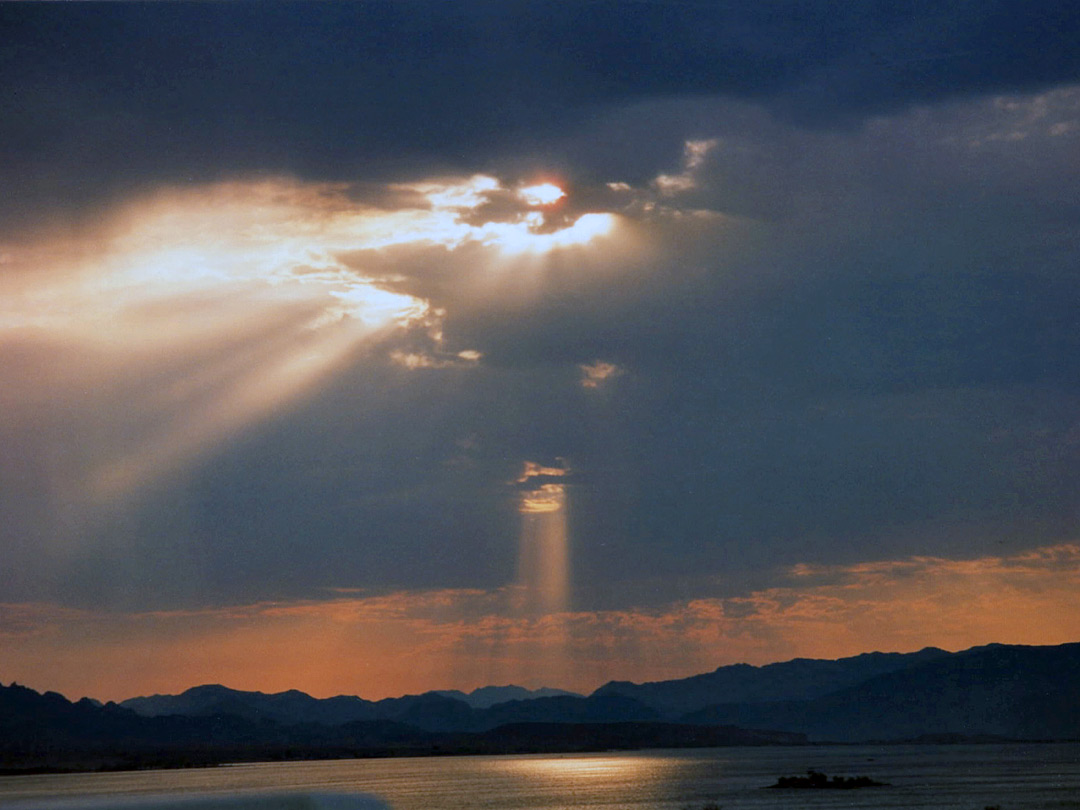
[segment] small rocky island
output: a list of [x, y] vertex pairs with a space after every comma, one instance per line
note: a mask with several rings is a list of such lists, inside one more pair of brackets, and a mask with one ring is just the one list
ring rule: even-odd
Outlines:
[[769, 788], [782, 789], [851, 789], [867, 787], [879, 787], [888, 786], [887, 783], [879, 782], [865, 776], [852, 777], [836, 776], [829, 778], [826, 774], [809, 769], [806, 776], [780, 777], [775, 784], [768, 786]]

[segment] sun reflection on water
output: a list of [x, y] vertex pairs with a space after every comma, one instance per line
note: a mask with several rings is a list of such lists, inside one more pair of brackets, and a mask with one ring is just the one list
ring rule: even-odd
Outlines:
[[638, 783], [664, 779], [678, 769], [678, 761], [670, 758], [628, 755], [624, 753], [615, 755], [601, 754], [556, 756], [542, 755], [492, 759], [487, 765], [487, 769], [508, 774], [520, 779], [527, 779], [555, 789], [564, 789], [568, 786], [590, 781], [618, 784], [629, 781]]

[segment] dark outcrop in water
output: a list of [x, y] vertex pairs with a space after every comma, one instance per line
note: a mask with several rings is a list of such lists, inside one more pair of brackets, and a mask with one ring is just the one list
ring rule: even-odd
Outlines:
[[780, 777], [777, 782], [769, 787], [779, 789], [838, 789], [843, 790], [870, 787], [887, 787], [887, 783], [879, 782], [865, 776], [852, 777], [838, 776], [829, 777], [823, 773], [812, 770], [809, 770], [806, 776]]

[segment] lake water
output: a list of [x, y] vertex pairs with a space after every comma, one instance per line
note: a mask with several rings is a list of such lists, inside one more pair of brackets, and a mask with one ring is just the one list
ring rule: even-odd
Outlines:
[[[1080, 808], [1080, 743], [946, 746], [828, 746], [665, 750], [605, 754], [410, 758], [250, 764], [200, 769], [69, 775], [37, 775], [0, 778], [0, 806], [16, 800], [79, 796], [267, 791], [363, 791], [381, 796], [396, 810], [700, 810], [710, 802], [727, 810], [797, 808], [948, 808], [974, 810], [997, 805], [1003, 810]], [[801, 775], [811, 768], [833, 775], [866, 775], [892, 786], [845, 791], [790, 791], [761, 789], [783, 775]]]

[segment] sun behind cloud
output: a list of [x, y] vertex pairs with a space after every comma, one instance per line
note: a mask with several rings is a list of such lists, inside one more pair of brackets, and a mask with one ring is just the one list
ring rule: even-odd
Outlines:
[[562, 199], [566, 196], [564, 191], [556, 185], [552, 183], [543, 183], [538, 185], [528, 186], [523, 188], [518, 192], [522, 199], [531, 205], [544, 206], [551, 205]]

